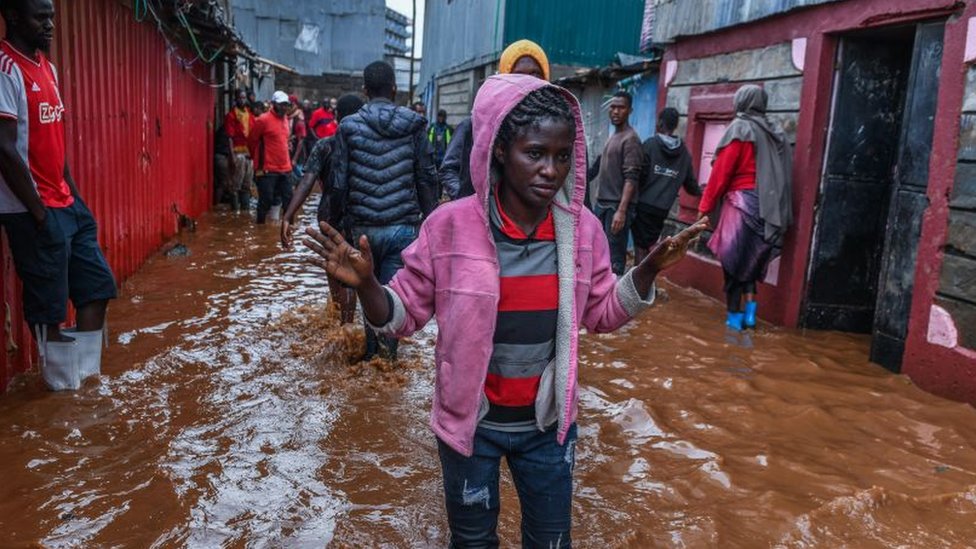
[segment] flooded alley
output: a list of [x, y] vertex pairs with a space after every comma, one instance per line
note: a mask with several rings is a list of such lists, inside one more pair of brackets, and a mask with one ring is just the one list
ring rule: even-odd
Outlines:
[[[124, 285], [110, 312], [111, 339], [100, 378], [76, 393], [48, 393], [36, 373], [20, 377], [0, 402], [0, 547], [444, 547], [447, 541], [436, 443], [426, 424], [433, 387], [433, 324], [404, 344], [402, 364], [350, 364], [363, 338], [357, 329], [343, 328], [327, 316], [325, 275], [303, 262], [306, 249], [284, 252], [278, 247], [277, 226], [254, 227], [247, 217], [220, 212], [203, 217], [196, 232], [181, 236], [189, 254], [158, 255]], [[578, 547], [976, 547], [976, 408], [929, 395], [902, 378], [867, 362], [868, 338], [827, 332], [799, 332], [762, 325], [755, 333], [731, 336], [724, 331], [722, 305], [698, 293], [664, 284], [664, 294], [652, 312], [615, 335], [584, 337], [581, 344], [579, 437], [573, 534]], [[502, 546], [516, 547], [519, 517], [517, 500], [507, 472], [503, 474]]]

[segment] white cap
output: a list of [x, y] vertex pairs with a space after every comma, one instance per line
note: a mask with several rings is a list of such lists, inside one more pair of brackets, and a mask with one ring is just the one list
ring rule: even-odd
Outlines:
[[273, 93], [272, 98], [272, 102], [277, 104], [286, 103], [290, 103], [289, 97], [285, 92], [278, 90]]

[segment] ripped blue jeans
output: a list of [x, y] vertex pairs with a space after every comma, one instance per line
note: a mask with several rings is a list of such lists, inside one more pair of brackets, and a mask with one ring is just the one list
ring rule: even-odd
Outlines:
[[523, 548], [571, 548], [571, 505], [577, 429], [575, 424], [570, 427], [566, 445], [558, 445], [555, 426], [545, 432], [509, 433], [478, 427], [475, 435], [473, 456], [465, 457], [438, 440], [452, 548], [478, 548], [499, 547], [497, 525], [500, 506], [499, 497], [500, 458], [506, 457], [518, 494], [522, 511], [521, 531]]

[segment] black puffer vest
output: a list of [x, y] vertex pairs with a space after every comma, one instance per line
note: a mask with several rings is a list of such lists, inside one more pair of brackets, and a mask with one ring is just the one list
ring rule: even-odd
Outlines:
[[423, 140], [427, 120], [415, 112], [385, 100], [372, 100], [357, 113], [343, 118], [341, 125], [348, 149], [348, 196], [346, 202], [350, 225], [381, 226], [404, 224], [413, 225], [420, 223], [421, 215], [415, 178], [415, 166], [418, 139]]

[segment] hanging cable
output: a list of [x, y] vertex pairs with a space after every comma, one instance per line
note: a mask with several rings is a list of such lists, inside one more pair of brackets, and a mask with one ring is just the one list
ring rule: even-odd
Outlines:
[[198, 55], [206, 64], [210, 64], [222, 53], [225, 48], [223, 45], [219, 48], [209, 57], [205, 55], [196, 38], [196, 33], [191, 27], [182, 10], [177, 10], [176, 13], [177, 18], [183, 26], [189, 35], [192, 43]]
[[136, 22], [143, 22], [148, 14], [148, 0], [134, 0], [134, 14]]

